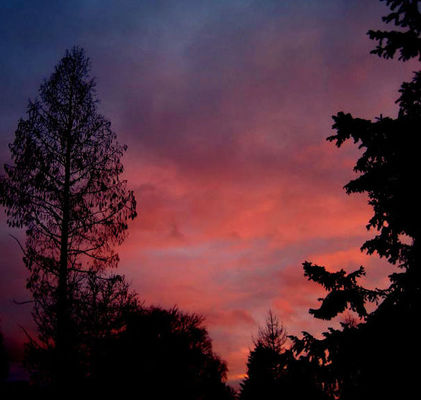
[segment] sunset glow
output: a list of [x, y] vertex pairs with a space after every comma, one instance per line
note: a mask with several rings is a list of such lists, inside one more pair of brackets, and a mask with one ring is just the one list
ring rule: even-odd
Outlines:
[[[135, 191], [139, 216], [129, 224], [129, 236], [118, 250], [120, 256], [119, 273], [123, 273], [145, 303], [169, 307], [177, 304], [182, 310], [203, 314], [216, 352], [229, 364], [229, 382], [236, 385], [244, 376], [252, 338], [270, 308], [278, 315], [290, 335], [305, 330], [317, 334], [333, 323], [321, 323], [308, 314], [308, 309], [316, 306], [323, 291], [304, 277], [301, 263], [307, 260], [326, 266], [328, 270], [366, 268], [365, 286], [385, 288], [391, 269], [383, 260], [360, 253], [360, 246], [371, 235], [365, 228], [371, 213], [365, 196], [347, 196], [343, 187], [352, 177], [358, 150], [351, 145], [338, 149], [324, 139], [333, 133], [331, 115], [343, 110], [371, 119], [383, 112], [395, 117], [397, 90], [413, 69], [410, 63], [403, 65], [368, 55], [373, 46], [364, 32], [380, 24], [383, 7], [377, 0], [369, 1], [240, 1], [105, 1], [98, 10], [97, 1], [76, 1], [61, 3], [59, 10], [38, 2], [22, 1], [0, 6], [3, 55], [1, 79], [0, 163], [8, 162], [8, 144], [12, 141], [19, 117], [23, 117], [28, 97], [34, 98], [38, 87], [67, 48], [75, 44], [82, 46], [92, 61], [92, 72], [96, 79], [101, 112], [110, 120], [120, 142], [129, 146], [123, 161], [129, 187]], [[13, 350], [25, 340], [20, 325], [31, 331], [31, 305], [13, 305], [13, 299], [26, 301], [25, 275], [19, 247], [9, 234], [24, 238], [24, 232], [8, 228], [3, 211], [0, 217], [0, 321], [6, 342]]]

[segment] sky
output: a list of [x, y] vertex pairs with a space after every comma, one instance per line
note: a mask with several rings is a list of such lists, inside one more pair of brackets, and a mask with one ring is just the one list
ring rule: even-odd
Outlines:
[[[83, 47], [92, 63], [92, 73], [96, 77], [100, 111], [111, 121], [119, 141], [129, 146], [123, 160], [128, 185], [136, 194], [139, 217], [129, 225], [129, 236], [119, 250], [121, 260], [118, 272], [123, 273], [145, 303], [167, 307], [178, 305], [181, 310], [203, 314], [216, 352], [228, 363], [230, 384], [236, 385], [244, 375], [251, 341], [269, 309], [276, 313], [290, 335], [306, 330], [316, 335], [336, 322], [321, 323], [308, 314], [308, 309], [317, 306], [323, 291], [304, 277], [301, 263], [307, 260], [326, 266], [330, 270], [341, 268], [351, 271], [364, 264], [368, 273], [363, 283], [369, 287], [386, 287], [392, 267], [373, 256], [360, 253], [361, 244], [374, 234], [365, 228], [371, 213], [365, 195], [347, 196], [342, 187], [356, 175], [351, 171], [359, 153], [356, 146], [348, 144], [339, 149], [324, 139], [333, 134], [331, 116], [342, 110], [370, 120], [380, 115], [396, 116], [398, 91], [402, 81], [410, 79], [414, 64], [386, 61], [368, 53], [376, 46], [366, 35], [368, 29], [384, 28], [380, 19], [389, 10], [378, 0], [180, 0], [176, 1], [108, 0], [36, 1], [0, 0], [0, 143], [0, 165], [8, 161], [8, 143], [12, 142], [19, 118], [24, 117], [28, 99], [36, 97], [40, 83], [48, 77], [66, 50], [75, 45]], [[8, 228], [3, 210], [0, 216], [0, 325], [11, 352], [18, 360], [24, 336], [21, 327], [31, 330], [31, 305], [16, 305], [12, 301], [29, 299], [25, 286], [26, 273], [18, 245], [9, 234], [24, 238], [24, 232]]]

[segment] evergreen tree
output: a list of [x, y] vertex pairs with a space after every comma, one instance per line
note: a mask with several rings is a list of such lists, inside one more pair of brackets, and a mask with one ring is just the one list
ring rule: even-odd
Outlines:
[[264, 325], [258, 329], [258, 336], [253, 340], [254, 348], [250, 352], [247, 364], [247, 376], [241, 384], [240, 400], [268, 399], [279, 396], [282, 392], [280, 385], [280, 381], [284, 366], [282, 355], [284, 351], [284, 346], [287, 339], [286, 332], [276, 315], [275, 316], [270, 309]]
[[48, 80], [44, 81], [39, 90], [39, 97], [28, 105], [27, 118], [19, 121], [14, 141], [10, 146], [12, 165], [5, 165], [5, 175], [0, 177], [0, 201], [6, 208], [9, 226], [26, 228], [26, 243], [21, 246], [24, 252], [24, 262], [30, 273], [27, 285], [34, 299], [34, 317], [41, 330], [46, 328], [42, 325], [46, 315], [52, 322], [49, 331], [40, 333], [54, 350], [55, 379], [60, 386], [68, 387], [73, 373], [72, 358], [74, 351], [74, 337], [78, 328], [72, 320], [71, 312], [81, 286], [88, 276], [103, 273], [106, 269], [117, 265], [118, 257], [112, 246], [122, 243], [126, 235], [127, 221], [136, 217], [134, 194], [126, 188], [126, 182], [120, 179], [123, 169], [121, 158], [126, 148], [118, 143], [108, 120], [98, 113], [94, 79], [90, 78], [90, 62], [82, 49], [75, 47], [65, 54]]
[[257, 337], [254, 341], [254, 347], [250, 352], [247, 364], [247, 376], [241, 383], [240, 400], [262, 400], [271, 399], [302, 400], [307, 399], [320, 400], [328, 398], [323, 394], [321, 383], [317, 381], [317, 376], [314, 372], [314, 362], [310, 362], [306, 358], [300, 359], [295, 356], [294, 352], [286, 346], [287, 338], [286, 331], [275, 314], [269, 311], [264, 326], [259, 328]]
[[281, 353], [287, 340], [287, 336], [286, 331], [276, 315], [270, 309], [266, 318], [265, 323], [263, 327], [259, 327], [257, 338], [253, 340], [255, 347], [261, 346], [269, 349], [277, 353]]
[[[294, 351], [309, 360], [315, 358], [320, 366], [318, 373], [326, 388], [330, 388], [330, 394], [343, 399], [408, 398], [418, 391], [417, 368], [421, 354], [418, 344], [418, 318], [421, 306], [420, 235], [420, 212], [416, 181], [418, 170], [418, 144], [421, 122], [421, 71], [414, 73], [413, 80], [402, 84], [398, 100], [399, 112], [397, 118], [379, 116], [375, 121], [358, 118], [342, 112], [333, 117], [336, 134], [327, 138], [339, 147], [345, 142], [352, 139], [364, 151], [353, 169], [360, 175], [345, 186], [347, 193], [367, 193], [374, 213], [366, 228], [376, 230], [375, 237], [365, 242], [361, 249], [371, 254], [376, 253], [397, 266], [398, 270], [390, 276], [390, 286], [384, 290], [367, 290], [356, 282], [365, 274], [364, 267], [348, 274], [343, 270], [334, 273], [328, 272], [324, 267], [304, 262], [305, 276], [322, 285], [329, 293], [322, 301], [321, 308], [309, 311], [317, 318], [330, 319], [349, 308], [356, 312], [362, 321], [358, 324], [342, 324], [342, 329], [329, 329], [319, 341], [306, 332], [302, 339], [294, 338]], [[386, 58], [391, 58], [398, 52], [402, 61], [421, 56], [421, 15], [419, 11], [418, 1], [386, 0], [392, 12], [382, 19], [387, 23], [392, 22], [401, 29], [394, 31], [369, 31], [369, 36], [379, 42], [373, 53]], [[366, 302], [377, 302], [378, 307], [367, 313]]]

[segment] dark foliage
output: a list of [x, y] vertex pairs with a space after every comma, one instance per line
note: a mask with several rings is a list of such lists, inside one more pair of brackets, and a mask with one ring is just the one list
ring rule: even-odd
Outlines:
[[[201, 315], [184, 313], [175, 307], [168, 310], [157, 307], [143, 307], [130, 292], [126, 293], [121, 286], [125, 281], [117, 280], [103, 285], [95, 283], [95, 289], [89, 292], [98, 294], [98, 301], [93, 301], [91, 296], [84, 310], [85, 314], [81, 319], [79, 344], [74, 355], [78, 362], [73, 364], [79, 369], [73, 374], [72, 383], [65, 392], [60, 393], [60, 398], [105, 399], [132, 398], [166, 400], [170, 398], [190, 400], [233, 400], [235, 396], [234, 390], [226, 384], [227, 365], [213, 352], [211, 340], [203, 323], [204, 319]], [[9, 383], [4, 392], [10, 396], [35, 396], [47, 399], [57, 398], [57, 393], [51, 379], [53, 364], [53, 351], [36, 345], [29, 345], [28, 360], [33, 362], [31, 384], [19, 383]], [[107, 297], [108, 293], [113, 293], [116, 298], [110, 302]]]
[[190, 400], [233, 399], [233, 390], [225, 384], [227, 368], [225, 363], [213, 352], [211, 340], [203, 324], [203, 317], [195, 314], [186, 314], [175, 308], [168, 310], [156, 307], [145, 308], [139, 307], [129, 314], [121, 331], [98, 341], [91, 375], [86, 382], [86, 390], [105, 395], [119, 397], [135, 394], [141, 398], [161, 399], [176, 398]]
[[385, 58], [393, 58], [398, 50], [399, 52], [399, 59], [405, 61], [417, 57], [421, 61], [421, 17], [419, 5], [419, 0], [381, 0], [386, 2], [392, 12], [383, 18], [384, 22], [388, 23], [392, 22], [402, 29], [391, 31], [370, 30], [368, 33], [369, 37], [379, 42], [378, 46], [371, 52]]
[[266, 399], [279, 397], [282, 393], [282, 388], [280, 380], [284, 366], [282, 363], [282, 354], [277, 352], [272, 349], [261, 344], [257, 344], [250, 352], [247, 363], [247, 376], [241, 384], [241, 388], [240, 399], [244, 400], [261, 399]]
[[[366, 228], [376, 230], [376, 236], [364, 243], [361, 249], [371, 254], [376, 253], [397, 266], [398, 270], [390, 276], [390, 286], [384, 290], [367, 290], [356, 283], [366, 273], [362, 267], [351, 274], [343, 271], [332, 273], [320, 266], [304, 263], [305, 276], [322, 285], [328, 292], [319, 309], [310, 311], [316, 318], [331, 319], [348, 308], [356, 312], [360, 318], [358, 322], [342, 324], [342, 329], [329, 329], [320, 340], [305, 332], [301, 339], [293, 338], [294, 343], [293, 350], [296, 355], [319, 366], [316, 371], [329, 396], [343, 399], [410, 398], [419, 391], [417, 374], [420, 357], [418, 320], [421, 308], [420, 250], [420, 210], [416, 178], [419, 172], [418, 149], [421, 121], [421, 72], [416, 72], [411, 82], [402, 83], [398, 100], [399, 112], [397, 118], [380, 117], [373, 121], [357, 118], [342, 112], [333, 117], [336, 134], [327, 138], [339, 147], [348, 140], [353, 140], [363, 152], [353, 169], [360, 175], [345, 186], [347, 193], [367, 193], [374, 212]], [[421, 20], [417, 1], [388, 1], [392, 13], [384, 18], [384, 22], [393, 22], [405, 31], [369, 32], [371, 38], [379, 40], [379, 45], [373, 52], [386, 58], [392, 58], [398, 50], [402, 61], [421, 56], [420, 45]], [[365, 303], [377, 301], [378, 307], [368, 314]]]
[[286, 332], [276, 316], [269, 312], [265, 325], [259, 329], [258, 335], [254, 342], [254, 348], [250, 352], [247, 364], [247, 376], [241, 384], [240, 400], [259, 400], [274, 399], [299, 400], [310, 399], [319, 400], [327, 398], [323, 392], [317, 376], [314, 372], [314, 367], [305, 359], [298, 359], [291, 350], [287, 349], [285, 345], [287, 339]]
[[350, 309], [358, 314], [362, 319], [368, 315], [365, 306], [366, 302], [374, 302], [386, 292], [381, 290], [369, 290], [357, 285], [357, 279], [366, 274], [363, 267], [351, 273], [347, 273], [343, 270], [333, 273], [326, 271], [325, 267], [312, 264], [308, 262], [303, 263], [304, 274], [308, 279], [318, 283], [324, 287], [329, 293], [323, 300], [322, 304], [319, 309], [310, 309], [309, 312], [316, 318], [330, 320], [347, 309]]
[[5, 166], [5, 175], [0, 177], [0, 203], [6, 207], [7, 221], [11, 227], [26, 227], [26, 244], [21, 246], [24, 253], [24, 262], [30, 273], [27, 285], [32, 294], [34, 302], [34, 318], [40, 332], [40, 341], [55, 354], [51, 360], [58, 384], [69, 386], [73, 373], [79, 369], [72, 364], [78, 343], [79, 323], [73, 317], [92, 275], [101, 275], [106, 268], [117, 266], [118, 256], [113, 250], [113, 246], [121, 243], [126, 235], [127, 221], [136, 216], [134, 194], [126, 188], [126, 182], [121, 180], [123, 169], [120, 159], [127, 148], [116, 141], [116, 136], [110, 127], [110, 122], [97, 112], [97, 102], [95, 91], [95, 82], [90, 76], [90, 62], [81, 48], [73, 47], [60, 61], [51, 77], [42, 84], [39, 90], [39, 98], [29, 102], [26, 119], [20, 119], [14, 141], [9, 147], [13, 163]]
[[286, 331], [276, 315], [269, 309], [265, 324], [263, 327], [259, 327], [257, 336], [254, 340], [255, 347], [259, 347], [266, 348], [273, 351], [275, 353], [281, 353], [284, 349], [285, 344], [287, 340], [287, 336]]
[[[72, 383], [74, 387], [80, 385], [91, 377], [96, 367], [97, 354], [104, 341], [108, 340], [124, 328], [129, 314], [138, 309], [139, 303], [136, 296], [122, 276], [118, 275], [103, 276], [91, 273], [78, 288], [77, 295], [74, 299], [70, 316], [74, 329], [72, 333], [72, 353], [67, 357], [72, 369]], [[39, 335], [38, 340], [30, 340], [25, 346], [25, 365], [31, 373], [31, 381], [38, 386], [45, 387], [51, 387], [54, 382], [56, 364], [55, 359], [55, 347], [52, 339], [55, 329], [55, 319], [47, 313], [43, 313], [38, 316]]]
[[241, 384], [240, 400], [276, 397], [281, 392], [280, 383], [280, 379], [285, 366], [282, 363], [282, 355], [285, 351], [284, 346], [287, 338], [286, 332], [276, 315], [269, 311], [264, 327], [259, 327], [257, 338], [254, 339], [254, 349], [250, 351], [247, 364], [247, 376]]

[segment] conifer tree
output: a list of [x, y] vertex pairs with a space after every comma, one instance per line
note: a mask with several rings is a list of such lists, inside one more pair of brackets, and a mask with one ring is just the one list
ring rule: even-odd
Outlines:
[[[399, 112], [396, 118], [380, 116], [373, 121], [354, 117], [342, 111], [333, 117], [336, 134], [326, 138], [340, 147], [350, 139], [363, 151], [353, 170], [359, 175], [345, 186], [347, 193], [367, 193], [373, 214], [366, 227], [376, 232], [375, 236], [363, 244], [361, 249], [369, 254], [375, 253], [397, 266], [397, 271], [390, 276], [390, 286], [383, 290], [368, 290], [358, 284], [358, 280], [366, 273], [363, 267], [349, 274], [344, 271], [328, 272], [325, 267], [307, 262], [303, 263], [305, 276], [321, 285], [328, 291], [319, 308], [309, 311], [317, 318], [330, 320], [348, 308], [357, 313], [361, 321], [357, 324], [342, 323], [342, 329], [329, 329], [319, 341], [307, 332], [301, 339], [294, 338], [294, 352], [309, 361], [316, 360], [320, 367], [318, 373], [332, 397], [344, 399], [409, 398], [418, 388], [416, 371], [421, 355], [418, 344], [417, 323], [421, 309], [420, 232], [420, 210], [417, 184], [419, 141], [421, 121], [421, 70], [414, 73], [413, 80], [402, 84], [398, 100]], [[399, 52], [399, 60], [406, 61], [414, 57], [421, 59], [421, 16], [418, 0], [385, 0], [392, 12], [382, 19], [387, 23], [393, 22], [399, 29], [388, 31], [368, 31], [370, 38], [378, 41], [378, 46], [371, 52], [385, 58], [392, 58]], [[366, 302], [377, 302], [378, 307], [368, 313]]]
[[121, 159], [127, 147], [118, 143], [109, 121], [97, 111], [98, 101], [95, 90], [95, 81], [90, 75], [90, 62], [81, 48], [75, 47], [65, 53], [48, 80], [43, 82], [39, 90], [39, 96], [28, 104], [26, 118], [19, 121], [14, 142], [9, 145], [12, 163], [4, 166], [5, 174], [0, 177], [0, 201], [6, 208], [8, 224], [13, 227], [24, 227], [26, 231], [26, 243], [21, 245], [24, 255], [24, 262], [30, 273], [27, 285], [32, 294], [35, 306], [34, 315], [37, 322], [47, 314], [54, 322], [47, 338], [55, 351], [54, 363], [56, 372], [55, 381], [60, 386], [67, 385], [71, 378], [72, 335], [77, 329], [72, 322], [71, 310], [81, 284], [90, 274], [99, 275], [107, 269], [117, 266], [118, 256], [112, 247], [122, 243], [126, 235], [127, 221], [136, 217], [136, 204], [133, 192], [127, 189], [126, 182], [120, 178], [123, 171]]

